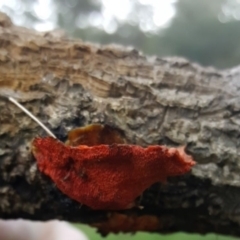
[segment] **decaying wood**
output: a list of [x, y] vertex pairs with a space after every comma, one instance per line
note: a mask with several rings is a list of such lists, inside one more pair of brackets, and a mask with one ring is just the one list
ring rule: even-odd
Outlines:
[[61, 193], [48, 178], [40, 174], [31, 153], [31, 141], [36, 136], [45, 134], [42, 129], [19, 109], [5, 98], [12, 96], [43, 121], [61, 140], [65, 140], [67, 131], [77, 126], [81, 126], [91, 123], [100, 123], [109, 124], [123, 130], [129, 142], [145, 146], [151, 144], [165, 144], [171, 146], [186, 145], [186, 149], [196, 160], [197, 164], [189, 175], [171, 179], [165, 184], [156, 184], [146, 191], [139, 201], [142, 208], [120, 212], [120, 217], [132, 219], [149, 219], [144, 222], [154, 222], [151, 229], [148, 225], [144, 230], [155, 231], [162, 233], [181, 231], [200, 233], [212, 232], [240, 236], [240, 154], [238, 149], [240, 144], [240, 80], [240, 68], [223, 71], [219, 71], [212, 68], [205, 68], [181, 58], [166, 58], [146, 57], [133, 49], [125, 49], [114, 45], [104, 47], [69, 39], [58, 32], [41, 33], [21, 27], [14, 26], [8, 17], [1, 13], [0, 21], [0, 217], [5, 219], [14, 218], [24, 218], [42, 220], [55, 218], [97, 225], [110, 231], [108, 222], [118, 218], [114, 212], [93, 211], [73, 201]]

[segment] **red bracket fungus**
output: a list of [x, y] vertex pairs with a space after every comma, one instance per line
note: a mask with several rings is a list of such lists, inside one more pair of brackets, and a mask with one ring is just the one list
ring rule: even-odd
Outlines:
[[126, 214], [114, 212], [114, 213], [110, 214], [107, 220], [102, 222], [91, 224], [91, 226], [96, 227], [101, 234], [102, 236], [106, 236], [110, 233], [121, 233], [119, 232], [127, 233], [131, 232], [134, 233], [139, 231], [143, 231], [152, 232], [159, 231], [164, 227], [161, 223], [160, 219], [155, 216], [147, 215], [141, 215], [139, 216], [131, 214]]
[[39, 138], [34, 138], [32, 151], [40, 171], [50, 177], [61, 191], [71, 198], [94, 209], [103, 210], [118, 210], [130, 208], [134, 206], [134, 200], [144, 192], [148, 187], [157, 182], [162, 182], [166, 181], [167, 177], [181, 175], [187, 173], [195, 163], [191, 157], [186, 154], [183, 147], [177, 148], [169, 148], [165, 146], [157, 145], [149, 146], [145, 148], [140, 146], [125, 144], [123, 139], [118, 131], [107, 126], [96, 124], [70, 131], [67, 143], [65, 144], [51, 137]]
[[106, 125], [94, 124], [81, 128], [75, 129], [69, 132], [66, 144], [60, 142], [50, 130], [17, 101], [13, 98], [9, 97], [8, 99], [22, 110], [42, 127], [52, 137], [34, 138], [32, 145], [32, 151], [37, 163], [39, 170], [50, 177], [59, 189], [69, 197], [93, 209], [104, 210], [118, 210], [127, 209], [133, 207], [135, 199], [154, 183], [166, 181], [167, 177], [182, 175], [190, 171], [192, 167], [195, 163], [190, 155], [185, 154], [184, 147], [176, 148], [169, 148], [165, 146], [157, 145], [149, 146], [145, 148], [140, 146], [127, 144], [122, 133], [118, 130]]

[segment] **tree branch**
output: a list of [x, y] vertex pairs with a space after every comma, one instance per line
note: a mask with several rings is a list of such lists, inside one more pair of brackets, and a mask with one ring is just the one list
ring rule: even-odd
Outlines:
[[[239, 82], [240, 68], [223, 71], [219, 71], [212, 68], [205, 68], [181, 58], [166, 58], [146, 57], [133, 49], [126, 49], [115, 45], [102, 47], [79, 40], [68, 39], [57, 31], [42, 33], [13, 25], [7, 16], [1, 13], [0, 18], [0, 171], [0, 217], [4, 219], [13, 218], [24, 218], [40, 220], [61, 219], [87, 223], [99, 227], [103, 233], [120, 230], [119, 223], [125, 221], [122, 230], [129, 231], [140, 230], [162, 232], [160, 233], [182, 231], [201, 233], [212, 232], [240, 236], [240, 169], [239, 158], [240, 114]], [[187, 150], [197, 162], [191, 173], [185, 176], [170, 179], [166, 184], [156, 184], [143, 193], [140, 202], [144, 209], [134, 209], [117, 212], [94, 211], [70, 199], [59, 191], [50, 179], [41, 174], [31, 153], [31, 142], [37, 135], [44, 136], [43, 130], [19, 109], [7, 100], [9, 96], [14, 97], [39, 118], [62, 140], [66, 139], [67, 132], [72, 128], [93, 123], [109, 124], [123, 130], [129, 143], [145, 146], [153, 144], [165, 144], [169, 146], [185, 145]]]

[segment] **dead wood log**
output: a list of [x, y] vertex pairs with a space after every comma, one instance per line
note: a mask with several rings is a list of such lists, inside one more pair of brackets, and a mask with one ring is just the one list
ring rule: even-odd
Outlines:
[[[57, 31], [42, 33], [13, 25], [7, 16], [1, 12], [0, 20], [0, 219], [23, 218], [37, 220], [60, 219], [91, 224], [99, 227], [104, 232], [119, 230], [118, 222], [125, 221], [125, 231], [143, 230], [163, 233], [181, 231], [200, 233], [212, 232], [240, 236], [240, 155], [239, 151], [240, 139], [240, 80], [240, 67], [223, 71], [210, 68], [205, 68], [181, 58], [161, 58], [144, 56], [134, 49], [128, 49], [117, 46], [99, 46], [78, 40], [68, 39]], [[59, 191], [52, 182], [38, 171], [30, 149], [32, 139], [38, 135], [44, 136], [43, 130], [19, 109], [7, 100], [9, 96], [13, 96], [35, 115], [41, 119], [61, 140], [65, 139], [68, 131], [75, 127], [93, 123], [109, 124], [123, 130], [130, 143], [145, 146], [152, 144], [165, 144], [169, 146], [185, 145], [187, 150], [197, 162], [191, 173], [185, 176], [170, 179], [166, 184], [156, 184], [143, 193], [141, 200], [142, 209], [135, 209], [118, 212], [94, 211], [70, 199]]]

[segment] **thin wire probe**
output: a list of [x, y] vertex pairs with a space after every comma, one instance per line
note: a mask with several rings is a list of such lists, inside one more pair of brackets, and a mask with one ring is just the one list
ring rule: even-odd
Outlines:
[[39, 125], [45, 130], [47, 134], [56, 139], [58, 138], [42, 123], [37, 117], [36, 117], [30, 112], [22, 105], [15, 99], [11, 97], [8, 97], [9, 101], [10, 101], [18, 107], [24, 112]]

